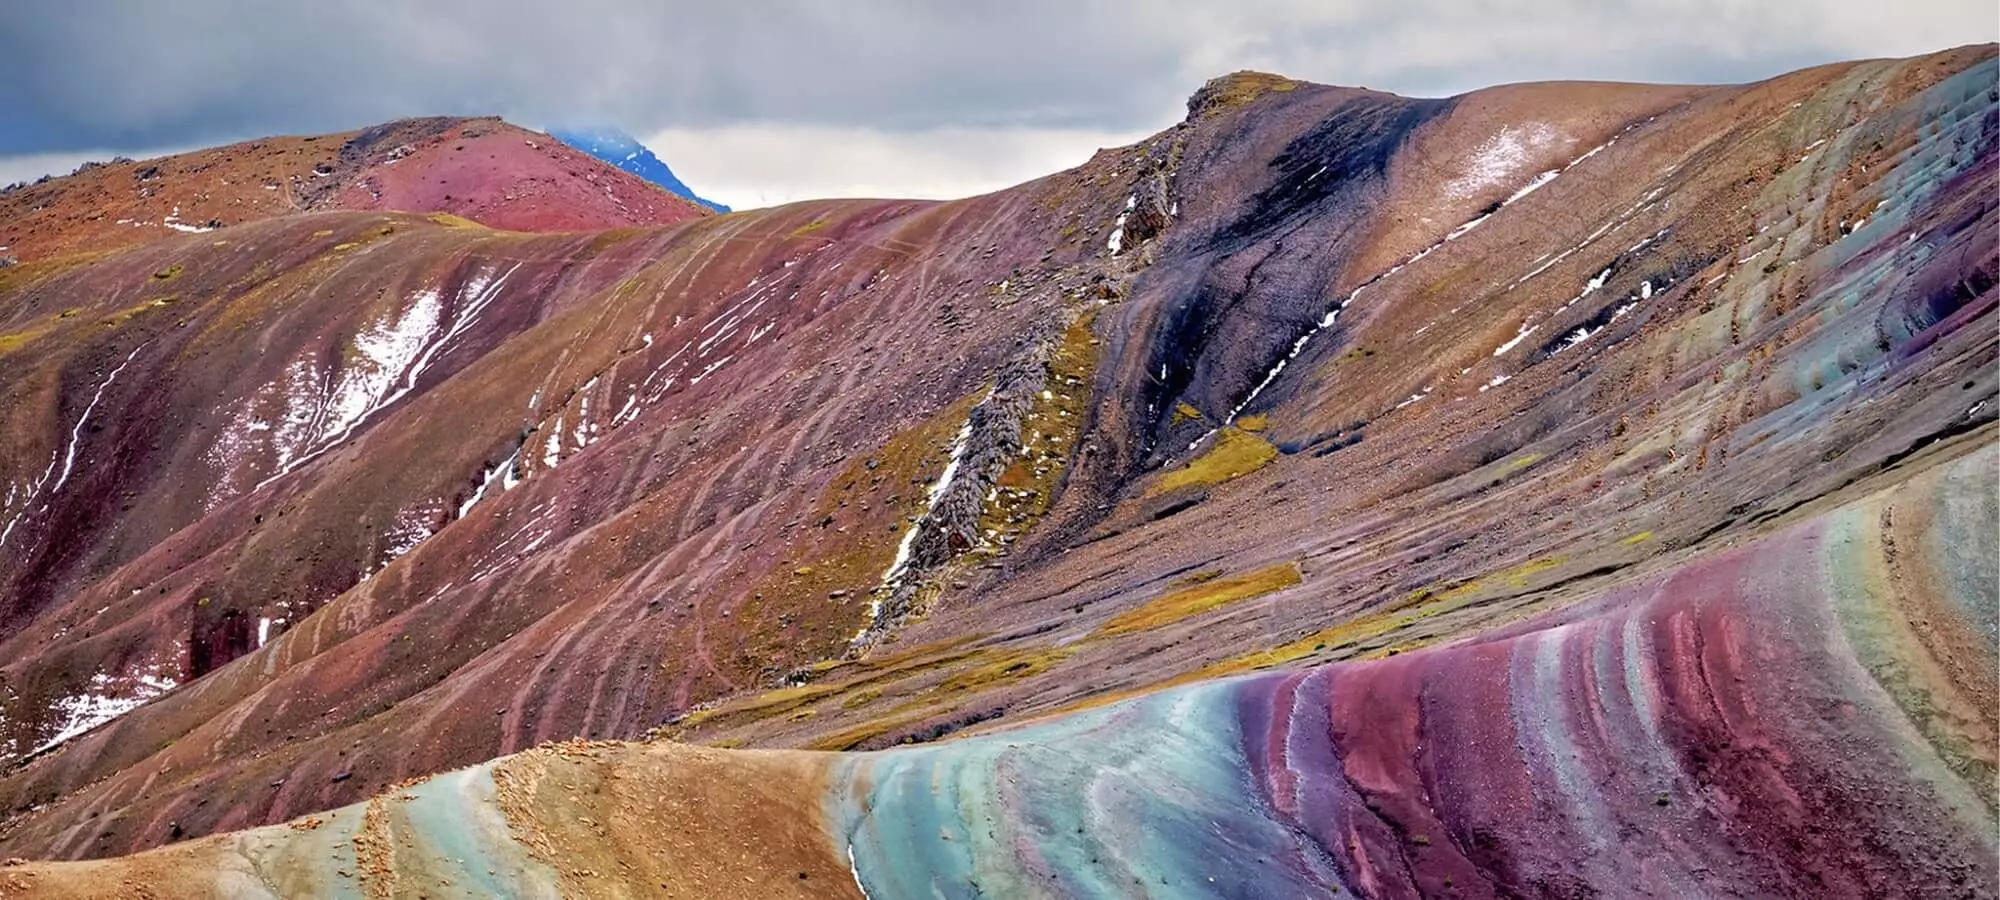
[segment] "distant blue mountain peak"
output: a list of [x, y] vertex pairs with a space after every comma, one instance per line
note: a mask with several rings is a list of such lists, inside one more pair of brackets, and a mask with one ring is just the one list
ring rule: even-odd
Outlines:
[[585, 128], [551, 130], [549, 134], [565, 144], [613, 166], [655, 183], [676, 194], [717, 212], [730, 212], [729, 207], [700, 197], [674, 174], [672, 170], [649, 149], [632, 136], [619, 129], [609, 126]]

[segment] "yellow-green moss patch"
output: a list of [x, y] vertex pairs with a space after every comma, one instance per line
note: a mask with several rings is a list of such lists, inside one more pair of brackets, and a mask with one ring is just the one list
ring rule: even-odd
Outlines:
[[1028, 453], [1018, 456], [1001, 474], [996, 484], [1002, 490], [984, 507], [979, 526], [980, 534], [990, 534], [996, 544], [1021, 537], [1048, 511], [1081, 435], [1082, 424], [1088, 413], [1099, 352], [1094, 342], [1095, 309], [1078, 317], [1068, 328], [1048, 365], [1045, 396], [1036, 396], [1023, 419], [1023, 439], [1028, 441]]
[[1203, 89], [1203, 103], [1198, 115], [1206, 116], [1249, 103], [1266, 93], [1295, 91], [1301, 83], [1285, 77], [1268, 73], [1245, 70], [1213, 79]]
[[46, 334], [53, 329], [51, 325], [41, 325], [10, 333], [0, 335], [0, 356], [3, 356]]
[[984, 652], [979, 664], [945, 678], [930, 693], [951, 694], [982, 691], [1000, 682], [1024, 678], [1043, 672], [1075, 653], [1075, 648], [1056, 647]]
[[681, 721], [680, 726], [690, 729], [700, 726], [733, 726], [792, 712], [806, 706], [837, 697], [846, 700], [865, 695], [865, 699], [853, 700], [855, 707], [870, 701], [882, 693], [879, 686], [978, 656], [981, 651], [963, 646], [975, 638], [969, 637], [922, 645], [898, 652], [860, 660], [838, 660], [812, 666], [819, 679], [805, 684], [775, 689], [693, 713]]
[[1187, 487], [1219, 484], [1263, 468], [1278, 456], [1278, 451], [1271, 443], [1245, 430], [1233, 426], [1224, 428], [1212, 448], [1183, 467], [1164, 473], [1148, 495], [1159, 495]]
[[864, 689], [853, 693], [843, 698], [840, 703], [842, 708], [851, 710], [865, 705], [880, 697], [880, 689]]
[[893, 436], [873, 453], [857, 454], [829, 484], [792, 541], [795, 551], [757, 581], [728, 625], [746, 637], [741, 664], [750, 673], [771, 665], [783, 668], [806, 665], [815, 658], [839, 654], [864, 618], [868, 597], [894, 559], [899, 540], [909, 527], [909, 517], [922, 514], [928, 495], [915, 485], [932, 483], [948, 462], [949, 439], [964, 421], [979, 395], [970, 394], [919, 424]]
[[963, 709], [966, 694], [978, 694], [1000, 685], [1042, 674], [1074, 654], [1077, 650], [1071, 646], [1010, 649], [988, 648], [975, 654], [972, 663], [878, 717], [817, 738], [806, 745], [809, 749], [844, 750], [895, 731], [920, 725], [928, 720]]
[[1499, 575], [1509, 587], [1517, 589], [1525, 587], [1532, 576], [1557, 567], [1564, 561], [1558, 557], [1548, 557], [1533, 560], [1505, 571]]
[[425, 216], [429, 221], [435, 224], [450, 228], [486, 230], [486, 226], [467, 218], [446, 212], [434, 212]]
[[1179, 577], [1170, 582], [1171, 586], [1178, 587], [1203, 584], [1218, 578], [1223, 574], [1223, 570], [1219, 568], [1211, 568], [1193, 572]]
[[1212, 579], [1165, 595], [1110, 619], [1096, 631], [1096, 636], [1112, 636], [1155, 628], [1239, 602], [1268, 594], [1300, 583], [1302, 579], [1296, 563], [1287, 562], [1230, 577]]

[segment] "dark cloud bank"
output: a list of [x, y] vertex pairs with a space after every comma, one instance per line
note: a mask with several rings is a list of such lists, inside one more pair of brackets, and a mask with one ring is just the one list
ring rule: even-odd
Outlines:
[[1015, 0], [991, 5], [929, 2], [669, 2], [474, 0], [291, 3], [268, 0], [23, 0], [0, 5], [0, 156], [107, 148], [190, 146], [271, 133], [324, 132], [420, 113], [497, 113], [530, 125], [611, 122], [635, 131], [769, 123], [908, 131], [942, 127], [1116, 129], [1163, 125], [1200, 79], [1239, 67], [1267, 68], [1308, 79], [1435, 95], [1506, 81], [1561, 77], [1661, 81], [1741, 81], [1840, 57], [1908, 54], [1994, 38], [2000, 28], [1989, 2], [1775, 2], [1547, 0], [1466, 4], [1441, 0], [1347, 3], [1294, 0]]

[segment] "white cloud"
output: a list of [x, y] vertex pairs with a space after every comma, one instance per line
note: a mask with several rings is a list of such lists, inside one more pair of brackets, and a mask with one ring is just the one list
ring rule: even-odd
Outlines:
[[44, 175], [60, 176], [70, 174], [83, 163], [92, 161], [107, 162], [119, 156], [143, 160], [182, 153], [194, 148], [156, 149], [136, 151], [96, 150], [92, 151], [32, 154], [0, 156], [0, 187], [19, 182], [32, 182]]
[[82, 163], [88, 161], [106, 161], [120, 154], [110, 151], [93, 151], [78, 153], [47, 153], [0, 157], [0, 186], [21, 182], [31, 182], [44, 175], [64, 175], [73, 171]]
[[[208, 145], [278, 133], [328, 133], [415, 114], [502, 114], [517, 121], [657, 130], [649, 142], [697, 191], [743, 207], [832, 195], [957, 196], [990, 190], [1080, 162], [1096, 146], [1122, 144], [1179, 116], [1182, 100], [1206, 78], [1244, 67], [1419, 96], [1442, 96], [1503, 82], [1563, 79], [1716, 83], [1756, 80], [1815, 63], [1862, 57], [1911, 55], [2000, 36], [1991, 0], [1506, 0], [1346, 0], [1030, 0], [980, 5], [894, 0], [841, 4], [796, 0], [751, 4], [632, 3], [628, 0], [577, 0], [560, 10], [526, 0], [444, 0], [423, 4], [322, 4], [308, 8], [244, 0], [108, 0], [91, 16], [63, 4], [0, 4], [0, 83], [18, 87], [0, 124], [0, 153], [125, 145]], [[66, 171], [104, 151], [0, 158], [0, 182]]]
[[1041, 129], [945, 129], [911, 132], [889, 132], [859, 128], [794, 125], [749, 125], [715, 128], [666, 130], [643, 139], [697, 193], [740, 210], [803, 200], [842, 197], [953, 199], [993, 191], [1081, 164], [1100, 148], [1127, 145], [1155, 130], [1117, 131]]
[[0, 82], [12, 90], [0, 134], [0, 152], [39, 152], [77, 146], [207, 144], [274, 133], [324, 133], [410, 115], [493, 114], [552, 124], [613, 124], [627, 129], [736, 127], [765, 122], [902, 131], [947, 128], [1125, 129], [1153, 122], [1208, 77], [1248, 66], [1315, 81], [1435, 96], [1513, 80], [1562, 79], [1706, 82], [1755, 80], [1808, 64], [1860, 57], [1907, 55], [2000, 37], [1992, 0], [1511, 0], [1470, 4], [1455, 0], [1019, 0], [991, 5], [892, 0], [850, 3], [798, 0], [727, 4], [574, 0], [559, 7], [530, 0], [439, 0], [423, 3], [274, 3], [257, 0], [101, 0], [81, 14], [73, 3], [0, 3]]
[[[696, 193], [738, 209], [765, 207], [802, 200], [847, 197], [954, 199], [990, 192], [1079, 165], [1099, 149], [1128, 145], [1172, 123], [1164, 120], [1157, 127], [1125, 131], [1046, 129], [968, 128], [899, 132], [853, 127], [797, 125], [752, 125], [660, 131], [643, 139]], [[184, 151], [155, 149], [143, 151], [106, 150], [0, 157], [0, 186], [47, 175], [65, 175], [85, 161], [106, 161], [121, 155], [142, 160]]]

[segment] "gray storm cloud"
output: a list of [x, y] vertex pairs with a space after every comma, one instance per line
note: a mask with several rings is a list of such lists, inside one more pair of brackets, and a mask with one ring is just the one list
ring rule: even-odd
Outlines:
[[277, 132], [322, 132], [420, 113], [497, 113], [531, 125], [610, 121], [635, 132], [767, 124], [908, 131], [942, 128], [1120, 130], [1166, 123], [1184, 96], [1205, 77], [1246, 66], [1412, 94], [1445, 94], [1502, 81], [1559, 78], [1712, 82], [1746, 80], [1822, 60], [1915, 53], [1994, 38], [2000, 27], [1988, 0], [1900, 2], [1889, 17], [1879, 0], [1720, 2], [1716, 0], [1306, 2], [1302, 0], [1017, 0], [980, 5], [925, 0], [650, 3], [615, 0], [291, 3], [268, 0], [107, 0], [91, 3], [26, 0], [0, 5], [0, 156], [112, 147], [190, 146]]

